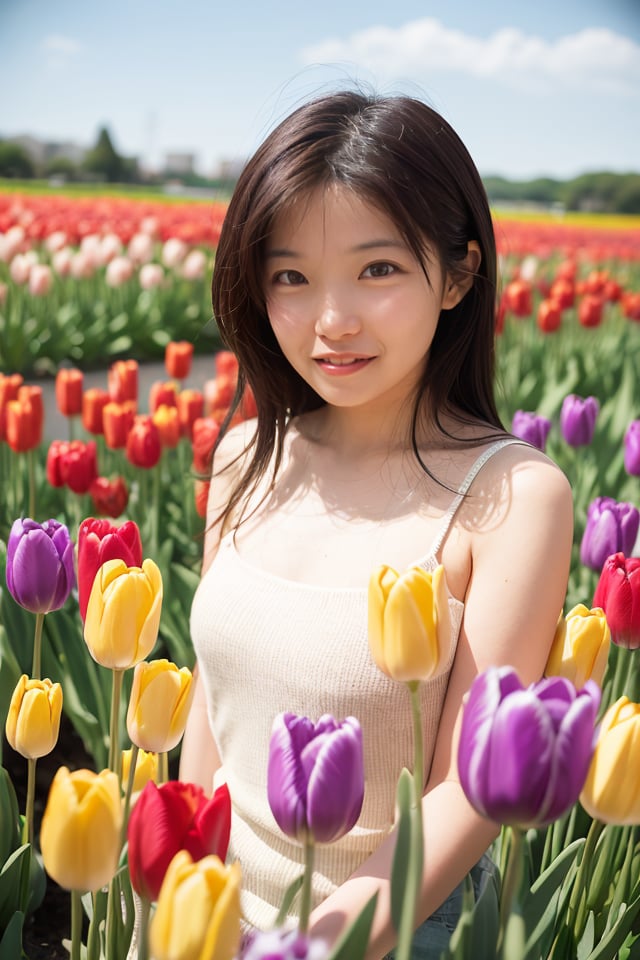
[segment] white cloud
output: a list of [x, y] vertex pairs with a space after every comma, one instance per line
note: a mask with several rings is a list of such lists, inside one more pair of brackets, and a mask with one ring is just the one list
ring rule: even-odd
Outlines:
[[640, 45], [629, 38], [604, 28], [590, 28], [550, 41], [510, 27], [501, 29], [485, 38], [450, 29], [435, 18], [421, 18], [395, 28], [376, 26], [355, 33], [346, 39], [334, 38], [303, 49], [300, 56], [304, 63], [352, 62], [383, 78], [427, 77], [434, 72], [451, 71], [476, 77], [497, 78], [528, 85], [544, 82], [546, 90], [550, 83], [638, 94], [640, 87]]
[[81, 50], [81, 45], [71, 37], [58, 34], [51, 34], [44, 38], [42, 42], [42, 47], [50, 53], [67, 56], [73, 55]]

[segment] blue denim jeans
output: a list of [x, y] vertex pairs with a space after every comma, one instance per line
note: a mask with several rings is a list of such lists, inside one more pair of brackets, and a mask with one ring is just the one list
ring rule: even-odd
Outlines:
[[[448, 947], [451, 935], [457, 925], [461, 912], [464, 883], [461, 883], [438, 909], [415, 931], [411, 953], [412, 960], [440, 960], [441, 954]], [[497, 869], [486, 853], [470, 871], [476, 901], [488, 883], [496, 884], [496, 901], [499, 894], [497, 887]], [[396, 951], [391, 951], [383, 960], [394, 960]], [[478, 958], [478, 960], [487, 960], [487, 958]]]

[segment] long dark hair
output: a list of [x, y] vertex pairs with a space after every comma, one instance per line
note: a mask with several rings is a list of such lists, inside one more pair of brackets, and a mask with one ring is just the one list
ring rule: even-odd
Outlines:
[[247, 492], [253, 490], [274, 456], [274, 471], [280, 466], [286, 424], [291, 417], [317, 408], [325, 403], [287, 362], [270, 327], [264, 291], [264, 250], [275, 220], [294, 201], [329, 183], [344, 185], [389, 217], [420, 261], [424, 263], [426, 243], [437, 253], [443, 273], [459, 274], [471, 239], [479, 244], [482, 260], [470, 289], [457, 305], [441, 314], [414, 405], [412, 428], [413, 449], [421, 463], [416, 436], [420, 414], [426, 413], [445, 434], [439, 415], [445, 411], [461, 420], [485, 423], [497, 431], [502, 429], [493, 394], [496, 269], [495, 239], [489, 206], [481, 178], [464, 144], [447, 122], [424, 102], [407, 96], [370, 96], [352, 90], [322, 96], [299, 107], [269, 135], [243, 169], [227, 210], [216, 254], [212, 285], [213, 310], [223, 342], [239, 359], [239, 377], [234, 410], [247, 383], [255, 394], [259, 422], [252, 443], [252, 455], [223, 515], [227, 517]]

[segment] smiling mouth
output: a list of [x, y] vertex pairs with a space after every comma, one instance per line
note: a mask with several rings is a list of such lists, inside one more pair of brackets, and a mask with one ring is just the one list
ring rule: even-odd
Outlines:
[[373, 359], [373, 357], [365, 356], [352, 356], [348, 357], [336, 356], [323, 356], [319, 357], [313, 357], [316, 363], [334, 366], [349, 366], [368, 362]]

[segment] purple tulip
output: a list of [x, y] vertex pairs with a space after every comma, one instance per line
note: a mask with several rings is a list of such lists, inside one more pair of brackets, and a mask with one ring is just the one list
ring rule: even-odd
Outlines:
[[613, 554], [620, 552], [629, 557], [633, 551], [640, 523], [640, 512], [631, 502], [619, 502], [609, 497], [597, 497], [588, 507], [586, 526], [581, 543], [580, 554], [582, 564], [600, 573], [607, 558]]
[[593, 395], [584, 399], [574, 394], [567, 395], [563, 402], [560, 415], [560, 428], [566, 443], [573, 447], [589, 445], [592, 441], [599, 409], [599, 402]]
[[311, 938], [295, 929], [289, 930], [277, 929], [252, 932], [244, 943], [239, 956], [239, 960], [327, 960], [331, 952], [327, 943], [321, 938]]
[[562, 816], [577, 800], [586, 778], [595, 744], [595, 723], [600, 700], [600, 688], [590, 679], [579, 693], [571, 682], [561, 677], [549, 677], [524, 689], [513, 667], [491, 667], [475, 678], [464, 708], [458, 755], [458, 765], [461, 784], [469, 802], [482, 815], [497, 822], [522, 827], [543, 826]]
[[63, 606], [76, 582], [74, 566], [74, 548], [67, 527], [55, 519], [48, 520], [41, 524], [29, 518], [14, 520], [7, 543], [6, 578], [9, 591], [18, 604], [34, 613], [46, 614]]
[[512, 424], [512, 434], [536, 447], [542, 451], [545, 450], [547, 438], [551, 427], [551, 422], [546, 418], [535, 413], [519, 410], [514, 413]]
[[277, 715], [272, 728], [268, 764], [268, 799], [274, 818], [283, 832], [289, 837], [302, 840], [310, 835], [318, 842], [332, 842], [347, 833], [356, 823], [362, 806], [364, 790], [364, 770], [361, 726], [355, 718], [349, 717], [339, 724], [330, 715], [323, 715], [316, 725], [309, 719], [289, 712]]
[[629, 425], [625, 433], [624, 442], [624, 464], [626, 472], [633, 476], [640, 476], [640, 420], [634, 420]]

